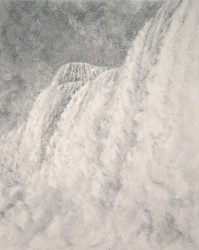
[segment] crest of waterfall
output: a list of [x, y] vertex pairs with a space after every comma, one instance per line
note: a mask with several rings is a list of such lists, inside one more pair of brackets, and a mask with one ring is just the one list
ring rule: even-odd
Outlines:
[[[18, 131], [13, 131], [1, 139], [2, 173], [6, 181], [2, 180], [2, 193], [0, 210], [2, 218], [0, 222], [0, 238], [4, 249], [38, 249], [42, 246], [46, 249], [82, 249], [147, 250], [151, 249], [180, 250], [184, 249], [197, 250], [199, 246], [198, 234], [199, 160], [199, 114], [198, 110], [199, 76], [199, 6], [196, 0], [170, 0], [165, 3], [154, 19], [147, 23], [134, 41], [123, 66], [119, 69], [100, 68], [86, 64], [66, 64], [59, 70], [50, 87], [42, 92], [38, 97], [27, 121]], [[5, 183], [15, 183], [11, 185], [5, 186]]]

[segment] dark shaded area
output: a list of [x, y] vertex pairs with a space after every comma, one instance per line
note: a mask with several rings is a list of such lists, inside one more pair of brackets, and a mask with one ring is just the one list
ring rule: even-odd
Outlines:
[[137, 33], [147, 20], [155, 14], [160, 5], [157, 3], [150, 3], [144, 4], [142, 8], [137, 10], [136, 5], [127, 0], [123, 1], [112, 1], [108, 0], [98, 1], [92, 1], [86, 0], [81, 2], [69, 1], [49, 1], [45, 0], [41, 1], [37, 0], [33, 1], [17, 0], [19, 1], [4, 1], [0, 3], [0, 95], [0, 117], [1, 121], [0, 129], [16, 126], [17, 124], [22, 122], [25, 118], [37, 94], [50, 83], [53, 74], [61, 65], [71, 62], [85, 62], [101, 66], [109, 66], [113, 67], [121, 65], [126, 56], [129, 46]]

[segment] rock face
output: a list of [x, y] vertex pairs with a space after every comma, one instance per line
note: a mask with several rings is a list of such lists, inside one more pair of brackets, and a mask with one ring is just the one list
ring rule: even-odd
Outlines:
[[49, 249], [86, 250], [90, 249], [139, 250], [180, 250], [184, 249], [195, 250], [199, 248], [198, 231], [199, 161], [199, 117], [198, 113], [199, 73], [198, 69], [199, 63], [199, 6], [197, 0], [170, 1], [166, 2], [155, 18], [150, 21], [138, 35], [123, 66], [119, 69], [100, 68], [86, 64], [71, 64], [63, 66], [56, 75], [51, 86], [39, 95], [30, 114], [28, 122], [19, 129], [1, 139], [1, 169], [0, 236], [2, 249]]

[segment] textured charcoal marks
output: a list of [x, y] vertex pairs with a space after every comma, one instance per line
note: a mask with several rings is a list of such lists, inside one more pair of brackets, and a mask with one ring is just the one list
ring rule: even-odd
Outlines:
[[[32, 128], [34, 123], [37, 130], [41, 123], [41, 127], [40, 131], [33, 131], [33, 136], [41, 136], [41, 145], [39, 150], [40, 154], [40, 163], [42, 162], [45, 156], [45, 148], [56, 127], [61, 115], [64, 111], [77, 91], [86, 83], [93, 80], [99, 76], [102, 72], [108, 70], [104, 67], [98, 67], [84, 63], [71, 63], [63, 66], [58, 71], [51, 85], [45, 92], [44, 96], [42, 92], [36, 101], [36, 106], [34, 106], [31, 115], [34, 120], [30, 120], [30, 122], [27, 129], [29, 134], [29, 128]], [[42, 112], [38, 115], [35, 115], [39, 109]], [[35, 138], [35, 144], [38, 144], [38, 138]]]
[[[28, 159], [31, 167], [35, 165], [40, 165], [45, 157], [45, 148], [56, 127], [59, 120], [62, 114], [73, 97], [78, 90], [86, 83], [93, 80], [104, 71], [108, 70], [104, 67], [98, 67], [84, 63], [73, 63], [71, 64], [67, 64], [61, 67], [58, 71], [53, 80], [51, 86], [44, 90], [37, 98], [29, 115], [29, 118], [26, 124], [22, 125], [23, 128], [18, 129], [18, 133], [14, 132], [16, 137], [19, 136], [17, 143], [18, 150], [20, 155], [21, 161], [20, 165]], [[13, 131], [9, 137], [10, 138], [8, 142], [10, 145], [10, 141]], [[9, 139], [5, 136], [5, 140]], [[15, 143], [15, 137], [13, 143]]]
[[199, 118], [198, 114], [199, 70], [199, 6], [197, 0], [168, 0], [157, 14], [139, 33], [130, 50], [123, 66], [118, 69], [94, 66], [84, 63], [65, 64], [56, 74], [50, 87], [42, 91], [36, 100], [27, 122], [19, 128], [2, 137], [0, 147], [1, 153], [0, 232], [1, 250], [35, 250], [39, 249], [50, 250], [60, 249], [73, 250], [123, 250], [161, 250], [198, 250], [199, 246], [198, 234], [199, 230], [198, 224], [199, 164], [198, 150], [199, 146]]
[[0, 32], [1, 36], [0, 45], [0, 90], [1, 94], [0, 105], [0, 113], [1, 117], [0, 127], [1, 133], [6, 133], [14, 128], [19, 127], [27, 118], [37, 95], [50, 84], [53, 76], [56, 70], [65, 63], [78, 62], [87, 62], [94, 65], [116, 67], [120, 66], [126, 56], [126, 53], [137, 33], [149, 18], [155, 14], [160, 6], [159, 2], [144, 4], [140, 4], [126, 0], [113, 1], [102, 0], [102, 4], [92, 0], [75, 1], [67, 0], [62, 1], [46, 0], [41, 1], [39, 0], [32, 1], [22, 0], [18, 1], [12, 0], [0, 0]]

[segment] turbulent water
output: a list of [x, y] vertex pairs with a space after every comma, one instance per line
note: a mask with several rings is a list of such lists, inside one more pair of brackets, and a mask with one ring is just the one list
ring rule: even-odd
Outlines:
[[0, 205], [0, 250], [34, 249], [55, 250], [59, 249], [74, 250], [104, 249], [117, 250], [199, 250], [199, 206], [198, 202], [199, 198], [199, 113], [198, 109], [199, 79], [199, 6], [197, 0], [167, 1], [154, 18], [150, 21], [138, 35], [131, 48], [124, 64], [120, 69], [111, 69], [76, 63], [65, 65], [59, 70], [50, 87], [44, 90], [38, 97], [26, 123], [19, 128], [1, 137], [0, 150], [1, 154]]

